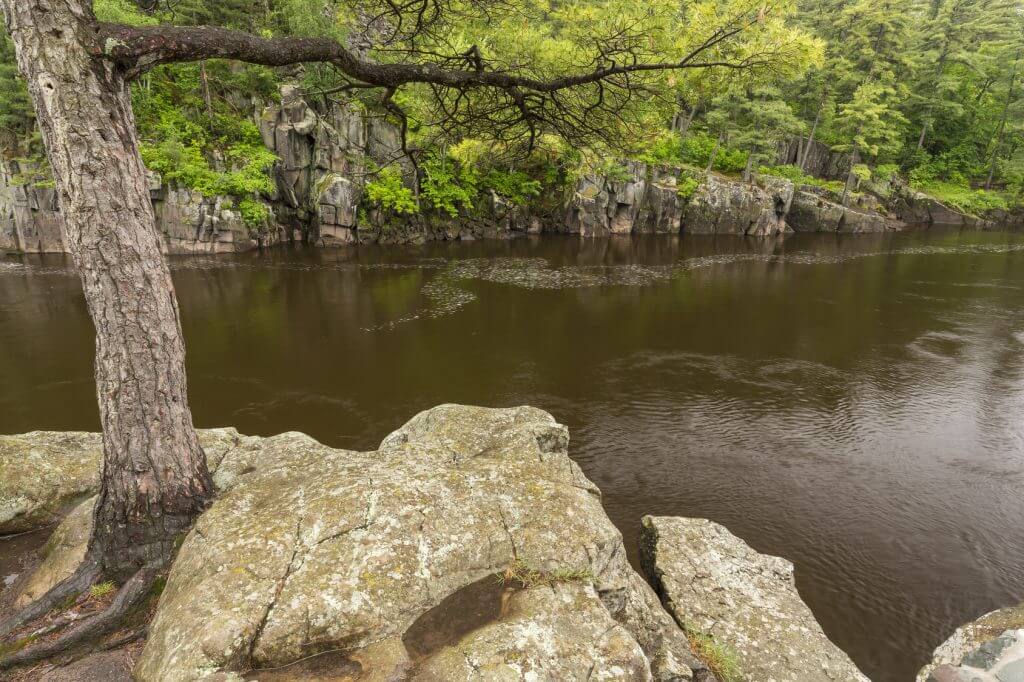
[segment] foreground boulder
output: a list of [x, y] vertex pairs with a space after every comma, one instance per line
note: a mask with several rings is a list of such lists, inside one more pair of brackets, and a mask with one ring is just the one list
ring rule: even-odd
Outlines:
[[932, 661], [921, 670], [917, 678], [917, 682], [1024, 682], [1024, 604], [989, 613], [970, 623], [959, 628], [935, 650]]
[[547, 413], [528, 407], [500, 410], [446, 405], [422, 413], [384, 440], [379, 451], [362, 453], [331, 449], [297, 432], [266, 439], [248, 439], [222, 457], [217, 475], [232, 474], [230, 487], [202, 517], [183, 544], [160, 601], [136, 674], [140, 680], [195, 680], [215, 673], [285, 666], [322, 652], [344, 650], [344, 666], [364, 679], [608, 679], [665, 680], [710, 679], [691, 655], [685, 635], [661, 606], [655, 593], [628, 564], [620, 535], [602, 510], [599, 491], [567, 455], [568, 432]]
[[[0, 436], [0, 536], [37, 530], [59, 523], [72, 508], [98, 491], [100, 470], [103, 458], [101, 436], [96, 433], [38, 431], [14, 436]], [[198, 431], [200, 443], [204, 449], [208, 463], [218, 485], [217, 471], [221, 460], [227, 452], [240, 445], [245, 439], [233, 429], [203, 429]], [[228, 466], [221, 477], [225, 483], [235, 476]]]
[[711, 637], [717, 646], [734, 655], [744, 679], [780, 682], [806, 682], [811, 680], [862, 681], [868, 680], [841, 650], [828, 640], [795, 588], [792, 564], [782, 558], [759, 554], [723, 527], [705, 519], [648, 516], [643, 519], [641, 550], [644, 568], [659, 592], [666, 607], [679, 623]]
[[99, 434], [70, 432], [34, 432], [18, 436], [0, 436], [0, 535], [19, 533], [39, 529], [56, 523], [78, 502], [93, 495], [98, 488], [100, 466], [102, 459], [102, 446]]

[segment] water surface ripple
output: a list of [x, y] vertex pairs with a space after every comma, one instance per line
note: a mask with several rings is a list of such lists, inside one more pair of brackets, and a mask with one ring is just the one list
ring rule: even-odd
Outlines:
[[[333, 446], [368, 449], [418, 410], [448, 401], [493, 405], [534, 404], [550, 411], [572, 429], [571, 453], [603, 491], [605, 504], [634, 554], [639, 518], [648, 513], [706, 517], [723, 523], [758, 549], [793, 560], [799, 589], [829, 634], [876, 681], [908, 680], [955, 625], [1024, 596], [1024, 235], [933, 231], [881, 236], [801, 235], [775, 240], [710, 237], [580, 240], [567, 238], [331, 250], [281, 250], [224, 257], [172, 258], [189, 352], [190, 396], [200, 426], [234, 425], [253, 435], [300, 429]], [[63, 257], [8, 257], [0, 261], [0, 432], [98, 428], [92, 379], [92, 332], [77, 278]]]

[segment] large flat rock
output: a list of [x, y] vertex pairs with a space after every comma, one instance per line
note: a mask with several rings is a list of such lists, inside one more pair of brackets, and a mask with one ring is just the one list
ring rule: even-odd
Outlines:
[[0, 535], [19, 533], [38, 529], [57, 523], [75, 503], [93, 495], [98, 488], [100, 467], [102, 459], [102, 446], [99, 434], [72, 432], [34, 432], [16, 436], [0, 436]]
[[647, 516], [643, 520], [641, 553], [645, 570], [658, 590], [666, 607], [678, 622], [695, 631], [711, 636], [717, 644], [734, 653], [744, 679], [775, 682], [844, 681], [867, 681], [845, 653], [828, 639], [795, 588], [792, 564], [782, 558], [760, 554], [723, 527], [705, 519]]
[[[160, 601], [136, 675], [141, 680], [195, 680], [214, 673], [285, 666], [323, 652], [343, 652], [344, 666], [357, 670], [361, 679], [607, 679], [672, 680], [707, 679], [690, 653], [685, 635], [661, 606], [655, 593], [628, 564], [620, 535], [602, 510], [599, 491], [567, 455], [568, 431], [545, 412], [533, 408], [491, 409], [446, 405], [422, 413], [384, 440], [379, 450], [361, 453], [331, 449], [297, 432], [266, 439], [249, 439], [231, 450], [218, 465], [219, 477], [231, 472], [230, 484], [185, 540]], [[529, 576], [499, 584], [501, 575]]]

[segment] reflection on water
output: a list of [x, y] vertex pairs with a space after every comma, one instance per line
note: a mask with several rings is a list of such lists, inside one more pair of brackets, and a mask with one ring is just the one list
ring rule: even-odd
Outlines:
[[[281, 250], [230, 257], [187, 257], [172, 260], [189, 350], [190, 393], [199, 426], [233, 425], [253, 435], [300, 429], [335, 447], [369, 448], [420, 409], [450, 401], [492, 405], [533, 404], [549, 410], [573, 430], [572, 454], [605, 493], [605, 504], [633, 550], [641, 514], [701, 515], [723, 523], [758, 549], [784, 556], [796, 563], [798, 588], [828, 632], [874, 680], [906, 680], [956, 624], [1024, 597], [1024, 426], [1024, 237], [1015, 234], [924, 232], [881, 236], [800, 235], [774, 240], [710, 237], [579, 240], [570, 238], [311, 251]], [[0, 432], [98, 428], [91, 374], [92, 333], [77, 280], [62, 258], [0, 259]]]

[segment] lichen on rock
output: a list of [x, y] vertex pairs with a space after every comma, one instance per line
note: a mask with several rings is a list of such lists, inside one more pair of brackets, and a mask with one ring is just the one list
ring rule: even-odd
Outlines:
[[735, 655], [744, 679], [783, 682], [833, 681], [868, 682], [866, 678], [845, 654], [828, 639], [808, 608], [801, 600], [794, 584], [792, 564], [784, 559], [758, 553], [723, 527], [705, 519], [648, 516], [643, 519], [641, 548], [643, 568], [657, 588], [666, 607], [679, 623], [712, 637], [714, 641]]
[[[321, 652], [340, 649], [369, 676], [403, 675], [420, 680], [469, 658], [528, 679], [581, 679], [591, 670], [620, 679], [685, 680], [702, 667], [691, 656], [685, 635], [660, 606], [656, 595], [627, 562], [621, 536], [601, 509], [599, 492], [567, 455], [568, 431], [548, 414], [533, 408], [492, 409], [447, 405], [423, 412], [385, 439], [378, 451], [362, 453], [331, 449], [300, 433], [244, 441], [222, 458], [217, 475], [237, 471], [229, 486], [186, 539], [171, 572], [136, 673], [140, 680], [192, 680], [214, 672], [281, 666]], [[430, 654], [408, 649], [401, 640], [421, 618], [458, 593], [518, 562], [525, 562], [543, 572], [594, 578], [532, 587], [516, 593], [494, 619]], [[500, 652], [496, 642], [504, 636], [511, 638]]]

